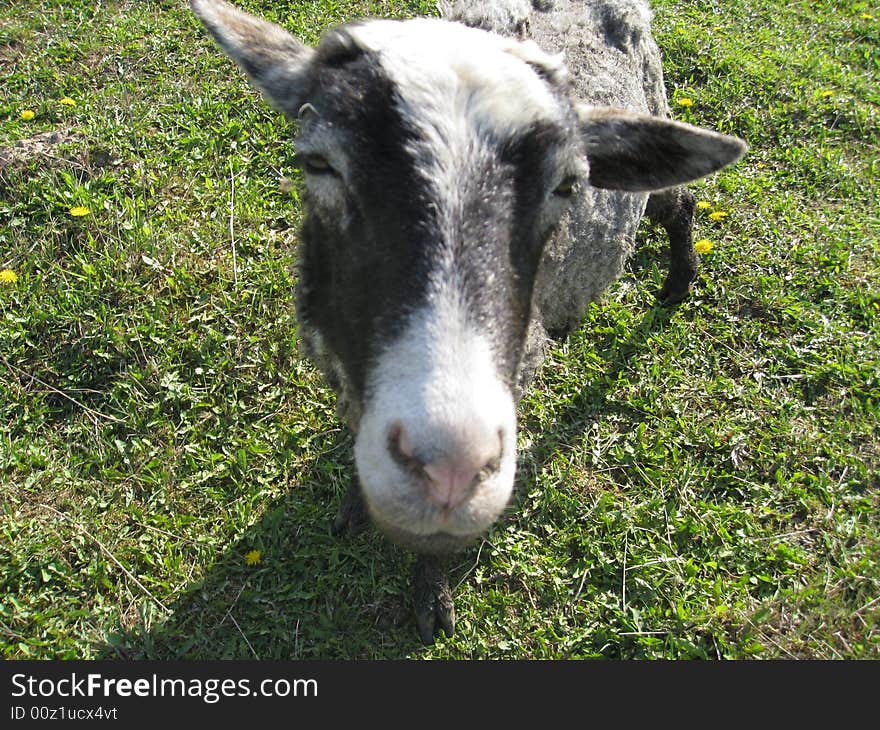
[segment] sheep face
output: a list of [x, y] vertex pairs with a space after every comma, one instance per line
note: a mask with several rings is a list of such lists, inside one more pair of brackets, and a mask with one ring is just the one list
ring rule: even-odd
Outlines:
[[567, 96], [562, 59], [544, 54], [536, 46], [442, 20], [371, 21], [331, 30], [314, 50], [300, 44], [281, 29], [214, 0], [193, 0], [193, 8], [220, 43], [283, 112], [298, 121], [297, 153], [305, 176], [307, 203], [298, 307], [304, 339], [347, 403], [359, 479], [372, 518], [392, 539], [423, 552], [455, 550], [485, 532], [504, 510], [512, 493], [516, 455], [515, 391], [520, 360], [532, 313], [533, 289], [544, 246], [575, 196], [579, 181], [630, 190], [660, 188], [704, 175], [731, 160], [717, 135], [616, 111], [585, 109]]
[[575, 110], [548, 78], [556, 70], [553, 60], [535, 50], [480, 31], [440, 21], [419, 20], [406, 23], [379, 21], [335, 30], [316, 48], [315, 88], [301, 113], [298, 144], [308, 195], [300, 316], [332, 357], [357, 406], [355, 464], [373, 521], [394, 539], [421, 550], [444, 550], [479, 536], [496, 520], [511, 496], [515, 466], [515, 381], [530, 314], [533, 284], [543, 245], [566, 206], [586, 165], [577, 141]]

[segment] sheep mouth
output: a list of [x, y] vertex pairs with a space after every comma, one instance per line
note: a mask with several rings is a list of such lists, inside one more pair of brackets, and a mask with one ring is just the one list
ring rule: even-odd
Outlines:
[[411, 488], [402, 495], [398, 494], [389, 501], [378, 499], [362, 486], [364, 500], [371, 522], [387, 539], [403, 548], [424, 554], [442, 555], [466, 550], [484, 537], [502, 516], [509, 500], [509, 490], [492, 485], [498, 480], [494, 479], [483, 486], [505, 493], [504, 502], [493, 500], [490, 505], [479, 504], [485, 495], [478, 494], [456, 507], [440, 507], [427, 502], [417, 485], [411, 484]]
[[425, 554], [442, 555], [462, 551], [476, 543], [483, 533], [467, 535], [461, 535], [440, 531], [424, 534], [419, 534], [377, 519], [373, 516], [373, 520], [379, 530], [390, 540], [400, 546], [418, 553]]

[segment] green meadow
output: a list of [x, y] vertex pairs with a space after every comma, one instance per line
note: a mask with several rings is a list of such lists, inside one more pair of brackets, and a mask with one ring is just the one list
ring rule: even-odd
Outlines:
[[[702, 260], [699, 281], [687, 302], [665, 309], [654, 298], [666, 271], [665, 235], [645, 224], [626, 274], [590, 310], [578, 332], [554, 349], [520, 408], [520, 452], [516, 491], [508, 513], [478, 546], [455, 557], [452, 572], [458, 618], [457, 633], [426, 648], [418, 639], [411, 604], [412, 557], [370, 529], [351, 539], [335, 539], [328, 528], [353, 472], [352, 439], [335, 416], [335, 395], [300, 352], [294, 306], [301, 182], [293, 164], [293, 128], [266, 104], [210, 39], [182, 0], [15, 0], [0, 7], [0, 656], [10, 659], [536, 658], [879, 659], [880, 647], [880, 5], [869, 2], [655, 0], [655, 31], [664, 55], [667, 90], [675, 118], [742, 136], [751, 148], [740, 163], [694, 185]], [[245, 8], [277, 21], [311, 44], [333, 24], [367, 16], [404, 17], [436, 12], [422, 0], [240, 0]]]

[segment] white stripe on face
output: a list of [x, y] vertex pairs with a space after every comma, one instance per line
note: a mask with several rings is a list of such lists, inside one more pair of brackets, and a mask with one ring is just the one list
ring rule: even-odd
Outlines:
[[[515, 406], [513, 396], [498, 376], [489, 340], [474, 328], [453, 285], [433, 293], [424, 309], [411, 315], [404, 333], [384, 350], [368, 376], [369, 398], [360, 424], [355, 451], [358, 472], [366, 501], [376, 522], [402, 532], [420, 536], [444, 533], [464, 538], [479, 536], [498, 518], [511, 497], [515, 467]], [[469, 462], [470, 468], [477, 469], [497, 456], [486, 478], [480, 480], [458, 503], [445, 506], [432, 497], [430, 480], [405, 467], [395, 457], [393, 440], [401, 428], [407, 436], [404, 451], [422, 464]]]

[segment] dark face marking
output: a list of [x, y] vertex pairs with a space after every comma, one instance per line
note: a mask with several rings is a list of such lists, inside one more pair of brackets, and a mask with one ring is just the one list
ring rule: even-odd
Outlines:
[[377, 346], [376, 333], [381, 331], [392, 337], [400, 326], [390, 314], [417, 306], [423, 294], [426, 271], [430, 210], [426, 204], [426, 191], [404, 149], [411, 135], [395, 108], [393, 87], [371, 55], [362, 53], [344, 63], [317, 65], [312, 97], [321, 115], [321, 123], [342, 130], [350, 148], [348, 178], [337, 182], [345, 198], [346, 215], [326, 215], [315, 201], [307, 201], [309, 209], [302, 233], [304, 247], [301, 294], [297, 305], [302, 318], [321, 332], [331, 350], [341, 360], [358, 393], [363, 391], [367, 366]]
[[[566, 133], [561, 127], [549, 124], [536, 125], [506, 145], [502, 154], [508, 165], [510, 177], [513, 181], [514, 199], [513, 209], [515, 216], [510, 234], [509, 252], [514, 284], [509, 293], [511, 300], [507, 303], [516, 323], [515, 342], [518, 346], [515, 356], [518, 364], [529, 320], [534, 285], [538, 267], [546, 242], [554, 231], [557, 220], [543, 221], [541, 215], [549, 191], [544, 181], [548, 179], [547, 149], [562, 149]], [[569, 174], [564, 177], [570, 183], [573, 176]]]

